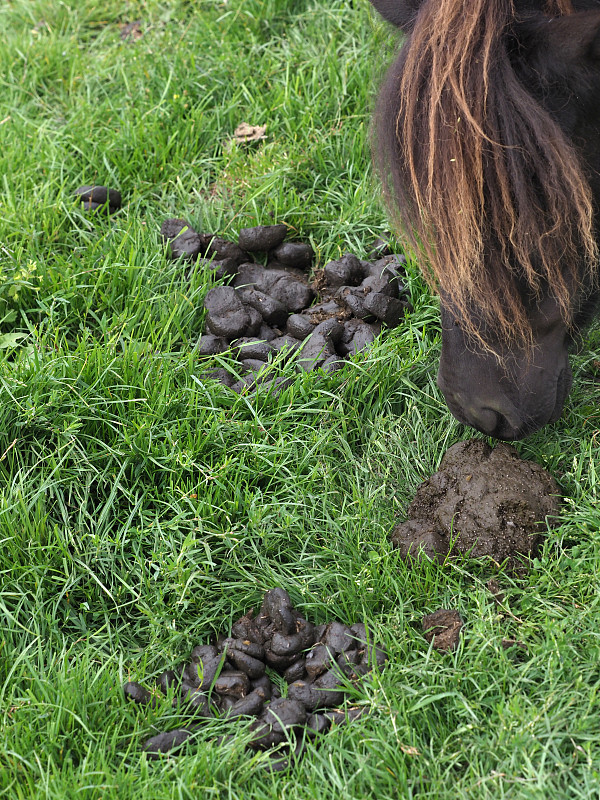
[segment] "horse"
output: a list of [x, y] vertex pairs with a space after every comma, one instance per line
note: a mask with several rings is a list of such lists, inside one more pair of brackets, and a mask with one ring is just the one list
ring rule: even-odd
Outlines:
[[572, 386], [569, 348], [599, 309], [598, 248], [600, 193], [600, 0], [370, 0], [377, 11], [406, 35], [397, 57], [388, 70], [376, 102], [374, 118], [374, 158], [393, 217], [429, 284], [440, 296], [442, 339], [438, 383], [450, 410], [459, 421], [495, 438], [517, 441], [559, 418]]

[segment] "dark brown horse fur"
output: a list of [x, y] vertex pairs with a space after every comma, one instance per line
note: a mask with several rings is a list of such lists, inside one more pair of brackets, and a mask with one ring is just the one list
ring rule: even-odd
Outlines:
[[375, 155], [386, 195], [409, 245], [419, 253], [426, 279], [441, 293], [443, 340], [439, 382], [453, 413], [462, 421], [500, 438], [519, 438], [559, 417], [572, 380], [566, 351], [573, 334], [589, 317], [598, 295], [598, 210], [600, 200], [600, 0], [375, 0], [370, 0], [384, 18], [403, 29], [407, 38], [383, 85], [377, 106]]

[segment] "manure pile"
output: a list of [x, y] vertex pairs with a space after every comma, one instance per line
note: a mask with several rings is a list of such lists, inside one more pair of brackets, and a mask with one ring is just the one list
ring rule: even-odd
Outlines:
[[[166, 697], [171, 687], [174, 693], [173, 704], [188, 721], [180, 728], [154, 735], [142, 747], [152, 758], [179, 747], [203, 726], [202, 718], [223, 717], [231, 721], [252, 717], [250, 749], [267, 750], [280, 746], [272, 755], [271, 768], [277, 770], [288, 768], [290, 756], [298, 757], [307, 743], [328, 730], [332, 724], [344, 724], [358, 717], [364, 708], [339, 708], [353, 684], [360, 681], [373, 667], [383, 667], [387, 657], [385, 651], [374, 643], [370, 632], [363, 622], [348, 626], [336, 621], [314, 626], [293, 607], [288, 593], [279, 587], [266, 592], [261, 609], [255, 617], [251, 610], [232, 625], [231, 636], [221, 635], [214, 645], [198, 645], [192, 650], [189, 662], [159, 675], [154, 688]], [[158, 695], [138, 683], [128, 682], [123, 687], [126, 698], [142, 705], [156, 704]], [[282, 697], [281, 682], [282, 677], [287, 696]]]
[[326, 373], [339, 369], [347, 358], [369, 347], [382, 330], [399, 326], [410, 307], [407, 289], [402, 282], [404, 258], [390, 253], [385, 242], [377, 241], [370, 261], [361, 260], [351, 253], [329, 262], [310, 279], [314, 256], [313, 248], [308, 243], [284, 241], [289, 228], [282, 224], [241, 229], [237, 243], [209, 234], [198, 234], [184, 219], [169, 219], [162, 224], [161, 234], [173, 258], [206, 265], [217, 278], [228, 283], [211, 289], [205, 295], [206, 329], [197, 346], [199, 356], [212, 356], [231, 351], [235, 354], [241, 379], [237, 380], [225, 369], [213, 369], [208, 374], [238, 392], [282, 388], [284, 379], [275, 376], [267, 364], [281, 351], [294, 356], [297, 369], [303, 371], [322, 370]]

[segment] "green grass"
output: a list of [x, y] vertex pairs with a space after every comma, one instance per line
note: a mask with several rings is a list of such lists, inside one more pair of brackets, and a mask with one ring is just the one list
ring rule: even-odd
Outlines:
[[[242, 226], [281, 220], [316, 249], [319, 265], [347, 250], [363, 256], [386, 223], [369, 157], [368, 130], [374, 89], [394, 43], [363, 0], [195, 0], [68, 0], [13, 0], [0, 5], [0, 278], [0, 793], [10, 798], [92, 799], [233, 798], [586, 798], [599, 796], [600, 557], [598, 372], [600, 333], [593, 329], [574, 361], [576, 383], [563, 418], [517, 447], [553, 472], [568, 500], [530, 573], [521, 579], [499, 575], [507, 600], [500, 609], [484, 586], [493, 569], [473, 561], [408, 569], [389, 546], [388, 533], [422, 481], [436, 469], [448, 445], [473, 434], [452, 419], [435, 384], [440, 336], [436, 305], [411, 265], [409, 280], [415, 310], [408, 322], [333, 376], [301, 375], [278, 397], [243, 398], [202, 377], [207, 365], [192, 352], [203, 325], [202, 299], [211, 281], [201, 269], [192, 276], [165, 258], [157, 232], [164, 217], [184, 216], [199, 229], [234, 237]], [[263, 591], [281, 584], [310, 619], [368, 620], [391, 653], [383, 673], [371, 674], [352, 699], [370, 710], [358, 723], [331, 732], [288, 773], [269, 775], [264, 756], [249, 754], [242, 724], [231, 742], [216, 744], [225, 723], [211, 720], [182, 755], [149, 763], [138, 748], [145, 736], [180, 723], [167, 703], [145, 714], [125, 704], [120, 687], [126, 679], [143, 680], [172, 665], [260, 600]], [[443, 656], [430, 649], [420, 633], [421, 616], [442, 606], [459, 608], [467, 624], [458, 652]], [[125, 208], [109, 220], [84, 216], [71, 197], [76, 186], [97, 182], [121, 189]], [[255, 148], [230, 147], [232, 131], [241, 122], [267, 125], [267, 140]], [[122, 43], [118, 24], [140, 18], [144, 37]], [[528, 650], [502, 648], [505, 637], [524, 641]]]

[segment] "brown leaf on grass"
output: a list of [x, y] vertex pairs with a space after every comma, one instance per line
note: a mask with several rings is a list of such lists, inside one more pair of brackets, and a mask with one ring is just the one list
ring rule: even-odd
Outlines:
[[266, 126], [256, 126], [250, 125], [245, 122], [241, 122], [234, 131], [233, 141], [239, 144], [261, 140], [265, 139]]
[[144, 35], [141, 26], [141, 20], [139, 19], [128, 23], [124, 23], [120, 25], [120, 36], [121, 40], [138, 40]]
[[413, 756], [417, 756], [421, 755], [420, 751], [415, 747], [411, 746], [407, 746], [400, 744], [400, 748], [403, 753], [409, 755]]

